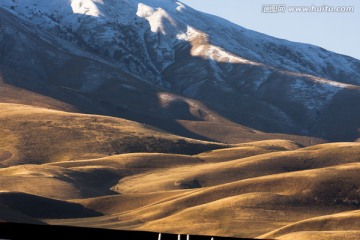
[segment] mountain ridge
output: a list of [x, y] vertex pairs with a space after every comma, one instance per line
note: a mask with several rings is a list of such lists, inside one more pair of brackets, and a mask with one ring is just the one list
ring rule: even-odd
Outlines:
[[[312, 45], [295, 43], [275, 38], [249, 30], [223, 19], [197, 11], [178, 1], [153, 1], [74, 0], [70, 1], [58, 0], [47, 6], [40, 0], [27, 1], [7, 0], [0, 3], [0, 8], [22, 19], [32, 26], [41, 30], [38, 35], [66, 52], [62, 60], [49, 56], [59, 66], [47, 66], [33, 53], [29, 54], [37, 65], [30, 65], [27, 71], [34, 75], [33, 69], [38, 69], [36, 78], [40, 85], [49, 84], [61, 87], [73, 91], [70, 95], [96, 96], [104, 86], [121, 87], [136, 94], [139, 84], [147, 84], [155, 92], [170, 92], [199, 101], [221, 116], [235, 123], [266, 132], [308, 135], [324, 138], [332, 141], [341, 140], [357, 140], [360, 136], [355, 134], [353, 119], [339, 119], [341, 125], [352, 126], [343, 135], [335, 136], [331, 133], [333, 126], [326, 115], [346, 97], [355, 102], [359, 99], [360, 61], [353, 58], [333, 53]], [[119, 96], [112, 95], [112, 99], [100, 100], [96, 99], [86, 100], [84, 104], [98, 104], [105, 101], [115, 108], [131, 108], [128, 104], [117, 105]], [[17, 59], [23, 59], [20, 54], [16, 57], [5, 48], [5, 55], [11, 55], [4, 63], [15, 67], [20, 64]], [[352, 115], [356, 122], [360, 117], [353, 109], [346, 109], [345, 115]], [[55, 94], [46, 89], [41, 91], [51, 96]], [[319, 130], [314, 127], [320, 125], [329, 127]], [[140, 106], [132, 107], [138, 111], [143, 111]], [[178, 114], [177, 119], [183, 120], [184, 116]], [[106, 110], [102, 109], [103, 114], [111, 114]], [[78, 64], [83, 58], [85, 63]], [[30, 63], [22, 63], [24, 67]], [[16, 60], [8, 62], [12, 58]], [[76, 97], [75, 102], [80, 100]]]

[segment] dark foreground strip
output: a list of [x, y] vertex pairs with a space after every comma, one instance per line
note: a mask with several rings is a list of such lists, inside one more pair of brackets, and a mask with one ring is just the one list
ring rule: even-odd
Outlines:
[[151, 232], [134, 231], [114, 230], [91, 228], [74, 227], [66, 226], [42, 225], [23, 224], [15, 223], [0, 223], [0, 239], [9, 239], [13, 240], [22, 239], [32, 239], [37, 240], [41, 239], [52, 240], [87, 240], [91, 239], [102, 240], [157, 240], [208, 240], [238, 240], [242, 239], [247, 240], [244, 238], [233, 238], [192, 235], [188, 236], [184, 235], [170, 234], [162, 233], [162, 234]]

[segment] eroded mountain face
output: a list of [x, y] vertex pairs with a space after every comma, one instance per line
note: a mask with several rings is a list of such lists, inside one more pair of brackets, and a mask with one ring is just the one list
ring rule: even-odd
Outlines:
[[27, 1], [5, 0], [0, 3], [0, 28], [1, 72], [6, 82], [65, 101], [76, 106], [84, 111], [131, 118], [154, 124], [154, 118], [168, 119], [218, 121], [230, 121], [264, 131], [318, 136], [332, 140], [354, 140], [358, 138], [360, 114], [358, 103], [360, 99], [360, 61], [352, 58], [334, 53], [312, 45], [295, 43], [270, 37], [238, 26], [220, 18], [196, 11], [179, 2], [170, 0], [117, 1], [113, 0], [56, 0], [49, 2], [38, 0]]

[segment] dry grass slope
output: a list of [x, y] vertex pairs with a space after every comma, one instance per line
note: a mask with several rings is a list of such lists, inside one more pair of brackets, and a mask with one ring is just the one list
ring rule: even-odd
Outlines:
[[66, 112], [15, 104], [0, 103], [0, 192], [0, 219], [7, 221], [16, 221], [100, 227], [106, 228], [148, 230], [159, 232], [186, 233], [229, 236], [289, 239], [295, 238], [304, 239], [356, 239], [359, 235], [360, 174], [360, 143], [329, 143], [305, 147], [297, 141], [275, 139], [234, 144], [226, 144], [202, 141], [176, 136], [145, 125], [123, 119]]
[[[0, 70], [0, 103], [4, 103], [23, 104], [58, 110], [68, 111], [72, 112], [77, 111], [77, 108], [71, 105], [49, 97], [26, 90], [22, 88], [16, 87], [6, 83], [3, 78]], [[4, 69], [4, 66], [0, 65], [0, 69]], [[15, 73], [17, 71], [11, 70]], [[23, 77], [24, 76], [18, 76]]]
[[[97, 226], [124, 229], [135, 229], [181, 233], [189, 232], [193, 233], [245, 237], [255, 237], [296, 222], [320, 216], [344, 212], [358, 208], [359, 200], [358, 190], [356, 186], [360, 186], [358, 155], [360, 150], [358, 143], [341, 143], [339, 144], [325, 144], [320, 146], [262, 154], [242, 159], [217, 163], [210, 163], [204, 162], [189, 166], [189, 170], [179, 171], [188, 167], [176, 167], [164, 170], [160, 169], [150, 173], [141, 173], [121, 179], [120, 183], [128, 182], [129, 188], [122, 188], [119, 196], [81, 200], [76, 201], [88, 207], [105, 214], [103, 217], [62, 221], [48, 221], [57, 224], [61, 223], [88, 226]], [[213, 186], [199, 186], [195, 188], [181, 189], [176, 183], [181, 179], [185, 179], [184, 174], [201, 182], [205, 179], [213, 179]], [[221, 174], [223, 170], [232, 171], [231, 167], [225, 168], [227, 164], [235, 166], [234, 174]], [[131, 201], [132, 197], [140, 206]], [[204, 178], [193, 177], [198, 174]], [[312, 233], [317, 236], [324, 233]], [[339, 155], [333, 155], [334, 150]], [[347, 232], [351, 235], [357, 232]]]
[[186, 129], [201, 136], [221, 142], [233, 144], [258, 141], [267, 140], [280, 139], [292, 141], [296, 142], [304, 146], [310, 146], [316, 144], [324, 143], [325, 141], [319, 138], [294, 135], [283, 134], [273, 133], [266, 133], [237, 124], [230, 122], [202, 121], [198, 121], [178, 120], [178, 123]]
[[0, 222], [7, 222], [20, 223], [39, 224], [45, 224], [45, 223], [37, 219], [33, 218], [14, 210], [8, 207], [0, 205]]
[[51, 162], [57, 162], [82, 159], [90, 159], [108, 156], [121, 153], [142, 152], [180, 153], [193, 154], [227, 146], [223, 144], [213, 143], [178, 137], [138, 123], [121, 119], [101, 116], [70, 113], [46, 109], [14, 104], [4, 104], [0, 103], [0, 137], [5, 140], [0, 143], [0, 149], [13, 153], [12, 157], [0, 163], [5, 166], [21, 164], [39, 164]]
[[94, 211], [84, 208], [82, 205], [48, 198], [41, 197], [34, 195], [26, 194], [18, 192], [0, 192], [0, 204], [7, 207], [20, 212], [24, 214], [33, 218], [71, 218], [92, 217], [102, 215]]
[[271, 232], [260, 237], [268, 238], [287, 239], [291, 239], [291, 237], [296, 237], [296, 239], [358, 239], [360, 232], [360, 211], [356, 210], [342, 213], [317, 217], [294, 223]]

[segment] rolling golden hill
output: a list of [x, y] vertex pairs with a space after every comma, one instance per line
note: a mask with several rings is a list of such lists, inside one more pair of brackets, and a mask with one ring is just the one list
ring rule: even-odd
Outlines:
[[326, 143], [305, 147], [298, 141], [276, 139], [229, 144], [204, 141], [180, 137], [146, 125], [118, 118], [67, 112], [20, 104], [0, 103], [0, 198], [1, 220], [6, 221], [84, 226], [119, 229], [145, 230], [149, 231], [227, 236], [290, 239], [356, 239], [359, 235], [358, 216], [360, 184], [360, 143]]

